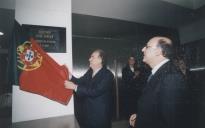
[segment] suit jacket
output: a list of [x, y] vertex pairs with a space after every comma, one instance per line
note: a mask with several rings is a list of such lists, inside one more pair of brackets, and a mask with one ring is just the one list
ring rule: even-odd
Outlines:
[[188, 119], [189, 115], [188, 110], [189, 106], [188, 105], [189, 101], [188, 94], [189, 94], [188, 87], [185, 80], [183, 75], [171, 62], [167, 62], [159, 68], [149, 81], [143, 91], [143, 93], [139, 100], [138, 105], [137, 121], [136, 122], [137, 128], [186, 128], [189, 126], [188, 123]]
[[114, 76], [113, 75], [106, 67], [104, 67], [98, 71], [96, 75], [92, 78], [92, 69], [89, 69], [85, 74], [85, 75], [78, 79], [74, 77], [72, 77], [71, 81], [72, 81], [79, 86], [78, 87], [76, 92], [76, 96], [78, 99], [78, 97], [82, 99], [81, 102], [81, 109], [83, 109], [81, 114], [82, 117], [80, 122], [81, 128], [110, 128], [111, 126], [112, 111], [111, 110], [112, 104], [111, 106], [112, 101], [112, 97], [113, 81]]
[[145, 83], [146, 80], [145, 80], [147, 76], [145, 75], [147, 75], [145, 69], [141, 67], [140, 67], [136, 69], [135, 70], [135, 71], [139, 71], [140, 72], [139, 77], [133, 78], [135, 74], [130, 68], [129, 65], [126, 65], [122, 70], [122, 80], [123, 84], [126, 88], [127, 89], [135, 91], [136, 94], [136, 91], [139, 91], [144, 87]]
[[123, 84], [128, 88], [134, 87], [136, 83], [136, 80], [133, 78], [135, 74], [130, 68], [129, 65], [126, 65], [122, 70], [122, 76]]

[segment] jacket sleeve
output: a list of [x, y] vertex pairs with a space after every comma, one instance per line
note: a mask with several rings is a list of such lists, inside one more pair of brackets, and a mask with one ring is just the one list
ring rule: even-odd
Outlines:
[[77, 78], [74, 76], [72, 76], [71, 81], [78, 85], [81, 85], [86, 83], [89, 78], [88, 79], [90, 72], [91, 74], [91, 69], [89, 69], [82, 77], [78, 78]]

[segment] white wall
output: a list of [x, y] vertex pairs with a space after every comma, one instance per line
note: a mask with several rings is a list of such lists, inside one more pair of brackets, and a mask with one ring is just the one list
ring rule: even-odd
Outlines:
[[[60, 64], [64, 64], [68, 65], [69, 69], [72, 70], [72, 53], [71, 24], [71, 0], [20, 0], [16, 0], [15, 15], [15, 19], [21, 24], [40, 25], [44, 26], [65, 27], [66, 29], [66, 53], [48, 53], [53, 58]], [[19, 90], [19, 87], [14, 85], [13, 88], [12, 114], [12, 122], [17, 122], [45, 118], [65, 115], [74, 114], [73, 97], [67, 106], [58, 103], [50, 100], [42, 96], [34, 94]]]

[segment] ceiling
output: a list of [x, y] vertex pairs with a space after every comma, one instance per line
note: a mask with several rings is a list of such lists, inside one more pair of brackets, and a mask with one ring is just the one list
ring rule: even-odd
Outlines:
[[[120, 19], [118, 20], [133, 22], [154, 25], [158, 26], [176, 28], [187, 23], [187, 22], [191, 21], [196, 18], [197, 10], [202, 10], [205, 12], [204, 4], [205, 6], [205, 0], [86, 0], [72, 0], [72, 12], [75, 14], [80, 14], [93, 16], [109, 18], [114, 19]], [[12, 22], [11, 22], [14, 17], [15, 5], [15, 0], [0, 0], [0, 13], [1, 17], [0, 24], [0, 28], [6, 33], [11, 33], [10, 31]], [[3, 39], [10, 39], [5, 37], [8, 34], [5, 34], [4, 38], [0, 37], [1, 39], [0, 48], [4, 48], [8, 41]], [[201, 12], [198, 16], [202, 16]], [[203, 18], [204, 16], [205, 14], [203, 14]]]
[[0, 10], [1, 8], [6, 9], [15, 9], [15, 0], [0, 0]]
[[200, 9], [205, 4], [205, 0], [102, 0], [93, 0], [85, 1], [79, 0], [76, 0], [72, 1], [72, 12], [77, 14], [81, 14], [95, 16], [110, 18], [128, 21], [153, 25], [167, 27], [176, 28], [188, 22], [193, 20], [195, 17], [196, 10]]

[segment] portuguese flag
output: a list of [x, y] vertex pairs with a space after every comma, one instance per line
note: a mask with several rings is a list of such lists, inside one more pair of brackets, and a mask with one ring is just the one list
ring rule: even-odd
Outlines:
[[38, 44], [34, 39], [30, 39], [30, 41], [27, 41], [17, 47], [17, 65], [22, 71], [20, 74], [19, 79], [20, 89], [26, 91], [33, 93], [38, 94], [65, 105], [68, 104], [69, 101], [72, 95], [72, 90], [66, 89], [64, 86], [64, 81], [68, 79], [69, 74], [68, 70], [65, 66], [61, 66], [54, 61]]

